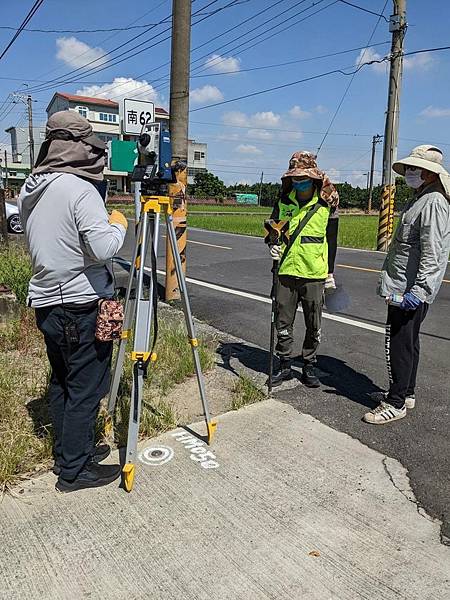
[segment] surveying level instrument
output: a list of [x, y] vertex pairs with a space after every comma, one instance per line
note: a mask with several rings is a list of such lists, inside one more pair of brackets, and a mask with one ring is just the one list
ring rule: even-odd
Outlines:
[[[131, 355], [133, 370], [126, 457], [123, 473], [124, 488], [129, 492], [133, 489], [144, 381], [149, 367], [153, 367], [157, 359], [155, 348], [158, 331], [157, 257], [160, 216], [163, 211], [170, 246], [174, 257], [177, 280], [180, 292], [189, 342], [191, 347], [207, 431], [207, 443], [211, 443], [217, 424], [210, 416], [201, 366], [195, 329], [173, 221], [173, 201], [168, 194], [168, 183], [176, 183], [176, 173], [187, 168], [183, 162], [172, 165], [170, 133], [161, 129], [159, 124], [146, 124], [138, 140], [138, 163], [133, 170], [132, 181], [141, 183], [140, 214], [136, 232], [136, 241], [126, 290], [124, 326], [114, 367], [108, 403], [108, 416], [105, 428], [106, 433], [110, 433], [125, 357], [127, 342], [133, 335], [133, 348]], [[147, 255], [150, 254], [150, 267], [146, 268]], [[149, 277], [148, 290], [145, 285], [145, 276]], [[134, 281], [136, 290], [132, 294]]]

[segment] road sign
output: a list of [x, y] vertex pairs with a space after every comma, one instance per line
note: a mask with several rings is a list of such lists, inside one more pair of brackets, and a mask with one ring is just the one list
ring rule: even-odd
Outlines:
[[128, 134], [139, 135], [144, 125], [155, 121], [154, 103], [152, 102], [130, 99], [124, 99], [123, 105], [122, 126], [124, 134]]
[[116, 140], [112, 140], [110, 145], [109, 162], [109, 170], [132, 173], [137, 157], [136, 142]]

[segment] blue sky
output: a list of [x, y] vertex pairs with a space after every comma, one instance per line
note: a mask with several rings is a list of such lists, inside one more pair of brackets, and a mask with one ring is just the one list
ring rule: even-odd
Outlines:
[[[374, 46], [365, 51], [365, 60], [384, 57], [390, 50], [388, 24], [382, 18], [374, 32], [378, 17], [338, 1], [326, 0], [250, 0], [239, 2], [215, 14], [208, 14], [229, 4], [231, 0], [194, 0], [192, 21], [205, 20], [192, 28], [192, 48], [190, 138], [209, 143], [208, 168], [228, 183], [257, 181], [264, 170], [264, 181], [277, 181], [294, 151], [301, 149], [316, 151], [349, 82], [351, 77], [335, 74], [217, 106], [212, 104], [339, 69], [351, 72], [360, 59], [361, 49], [323, 58], [316, 57], [366, 46], [371, 36]], [[35, 122], [45, 122], [45, 107], [55, 91], [100, 95], [119, 101], [123, 96], [153, 99], [157, 105], [168, 106], [168, 63], [170, 55], [170, 32], [160, 33], [171, 25], [169, 20], [143, 35], [143, 27], [125, 31], [85, 33], [53, 33], [23, 32], [0, 62], [0, 148], [7, 142], [6, 127], [26, 122], [24, 104], [11, 104], [10, 92], [33, 92]], [[319, 164], [336, 181], [349, 181], [364, 186], [369, 165], [372, 134], [383, 134], [387, 94], [387, 68], [385, 63], [364, 67], [356, 76], [319, 154]], [[419, 143], [436, 143], [450, 158], [450, 51], [411, 56], [405, 62], [401, 107], [399, 154], [404, 154]], [[32, 29], [83, 30], [145, 25], [161, 21], [171, 13], [171, 1], [80, 0], [76, 3], [59, 0], [46, 0], [28, 26]], [[407, 0], [409, 26], [406, 37], [406, 52], [449, 45], [450, 2], [446, 0]], [[33, 4], [31, 0], [3, 3], [1, 25], [17, 27]], [[354, 0], [354, 4], [380, 14], [386, 0]], [[14, 31], [0, 28], [0, 48], [4, 49]], [[381, 143], [378, 147], [377, 181], [381, 164]], [[119, 53], [139, 44], [134, 52], [121, 57]], [[392, 0], [387, 1], [385, 17], [392, 12]], [[112, 51], [114, 47], [132, 40], [122, 50]], [[136, 56], [137, 51], [152, 44], [157, 44]], [[293, 64], [266, 68], [286, 61]], [[123, 58], [127, 59], [116, 65], [110, 63]]]

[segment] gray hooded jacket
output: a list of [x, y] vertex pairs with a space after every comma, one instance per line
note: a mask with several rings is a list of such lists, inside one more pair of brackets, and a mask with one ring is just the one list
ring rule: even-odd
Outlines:
[[64, 303], [83, 304], [100, 298], [111, 297], [114, 291], [110, 260], [122, 246], [126, 231], [122, 225], [109, 223], [108, 215], [101, 196], [92, 184], [74, 175], [66, 173], [47, 173], [29, 176], [21, 190], [18, 202], [19, 211], [32, 261], [33, 275], [29, 285], [28, 304], [34, 307], [44, 307]]
[[393, 293], [403, 294], [409, 290], [422, 301], [431, 304], [439, 291], [446, 270], [450, 248], [450, 204], [446, 197], [433, 184], [425, 189], [411, 200], [402, 212], [399, 223], [382, 268], [378, 289], [380, 296], [387, 297]]

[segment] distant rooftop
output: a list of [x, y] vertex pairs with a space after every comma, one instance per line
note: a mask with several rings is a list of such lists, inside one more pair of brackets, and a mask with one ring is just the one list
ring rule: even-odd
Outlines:
[[[116, 102], [109, 99], [90, 97], [71, 94], [63, 92], [56, 92], [52, 100], [57, 96], [61, 97], [68, 100], [72, 102], [77, 102], [87, 104], [94, 104], [107, 107], [114, 108], [118, 108], [119, 104]], [[155, 107], [155, 112], [162, 115], [167, 115], [169, 114], [164, 108], [160, 107]]]

